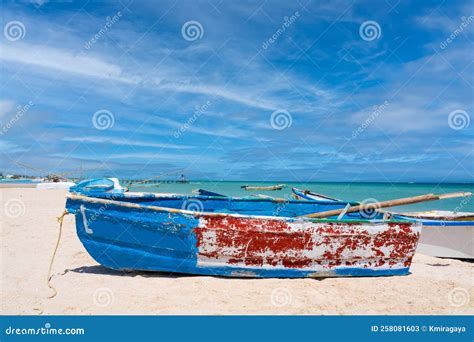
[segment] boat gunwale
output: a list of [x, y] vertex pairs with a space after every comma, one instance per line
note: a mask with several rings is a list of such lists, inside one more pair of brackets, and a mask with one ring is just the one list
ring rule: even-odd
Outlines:
[[[187, 215], [198, 217], [229, 217], [253, 219], [278, 220], [280, 221], [303, 222], [326, 223], [361, 223], [375, 225], [385, 224], [389, 223], [394, 224], [410, 224], [414, 226], [421, 225], [421, 223], [406, 219], [398, 218], [389, 220], [351, 219], [344, 219], [340, 220], [336, 219], [279, 216], [251, 215], [246, 215], [234, 213], [206, 212], [200, 212], [174, 208], [148, 205], [143, 205], [136, 203], [124, 202], [117, 200], [106, 199], [74, 193], [67, 193], [66, 198], [71, 200], [75, 200], [98, 204], [113, 205], [121, 207], [125, 207], [131, 209], [141, 209], [159, 212], [164, 212]], [[195, 198], [204, 197], [209, 200], [210, 196], [194, 196], [178, 195], [172, 197], [177, 198], [181, 197], [190, 198]], [[215, 197], [215, 199], [223, 199], [227, 200], [238, 199], [242, 199], [244, 198], [225, 197], [227, 198]], [[318, 205], [318, 201], [304, 201], [307, 202], [313, 202]], [[260, 200], [269, 201], [269, 199], [257, 199]], [[295, 201], [297, 203], [301, 203], [301, 201]]]

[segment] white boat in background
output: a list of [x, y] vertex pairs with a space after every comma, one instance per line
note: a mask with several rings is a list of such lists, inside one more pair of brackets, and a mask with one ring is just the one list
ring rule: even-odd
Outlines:
[[[474, 260], [474, 212], [464, 212], [442, 211], [437, 210], [421, 212], [396, 213], [379, 210], [379, 215], [383, 215], [383, 218], [392, 216], [399, 219], [404, 219], [421, 223], [423, 227], [417, 250], [417, 252], [428, 255], [439, 257]], [[310, 191], [293, 188], [292, 191], [296, 199], [317, 201], [321, 203], [328, 202], [337, 202], [350, 204], [351, 206], [359, 204], [357, 203], [353, 204]], [[462, 196], [472, 196], [472, 194], [467, 192]], [[376, 215], [375, 219], [382, 219]]]
[[342, 200], [341, 200], [331, 197], [318, 193], [313, 192], [309, 190], [304, 190], [296, 188], [292, 188], [293, 197], [298, 200], [310, 200], [322, 202], [342, 202]]
[[474, 213], [466, 212], [434, 211], [419, 212], [396, 214], [397, 218], [403, 218], [423, 223], [422, 231], [417, 250], [417, 252], [437, 257], [468, 259], [474, 259]]
[[247, 190], [256, 190], [269, 191], [282, 190], [285, 186], [285, 184], [276, 184], [278, 185], [266, 186], [253, 186], [245, 185], [241, 186], [242, 189]]

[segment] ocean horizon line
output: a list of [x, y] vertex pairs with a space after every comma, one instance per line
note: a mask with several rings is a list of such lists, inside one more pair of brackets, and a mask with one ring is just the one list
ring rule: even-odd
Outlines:
[[[219, 182], [248, 183], [270, 183], [274, 184], [276, 183], [280, 184], [281, 183], [341, 183], [348, 184], [346, 183], [363, 184], [453, 184], [474, 185], [474, 182], [465, 182], [461, 181], [449, 182], [425, 181], [364, 181], [323, 181], [325, 180], [317, 181], [308, 181], [286, 180], [225, 180], [193, 179], [187, 179], [187, 182]], [[172, 179], [159, 179], [155, 181], [157, 182], [177, 181], [178, 180]], [[120, 178], [119, 176], [119, 180], [133, 180], [140, 181], [145, 180], [148, 178], [140, 179], [136, 179]], [[148, 179], [149, 181], [154, 179]]]

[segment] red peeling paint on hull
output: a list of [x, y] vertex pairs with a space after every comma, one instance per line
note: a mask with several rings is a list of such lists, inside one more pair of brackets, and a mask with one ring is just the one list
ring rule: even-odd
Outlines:
[[315, 222], [301, 221], [291, 222], [275, 219], [270, 219], [204, 216], [200, 218], [200, 224], [195, 230], [197, 238], [198, 256], [199, 262], [244, 267], [283, 268], [309, 270], [329, 270], [337, 266], [373, 268], [409, 267], [419, 238], [419, 229], [410, 223], [393, 223], [385, 222], [380, 224], [337, 222]]

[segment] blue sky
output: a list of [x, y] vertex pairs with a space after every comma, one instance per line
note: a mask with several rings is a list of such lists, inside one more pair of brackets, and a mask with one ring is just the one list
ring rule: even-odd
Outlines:
[[82, 167], [90, 170], [87, 176], [149, 177], [181, 168], [188, 177], [198, 179], [326, 181], [403, 181], [473, 182], [473, 75], [474, 7], [470, 1], [291, 1], [122, 1], [116, 2], [2, 2], [0, 60], [2, 80], [0, 87], [0, 170], [6, 173], [32, 173], [11, 161], [24, 163], [49, 172], [66, 172]]

